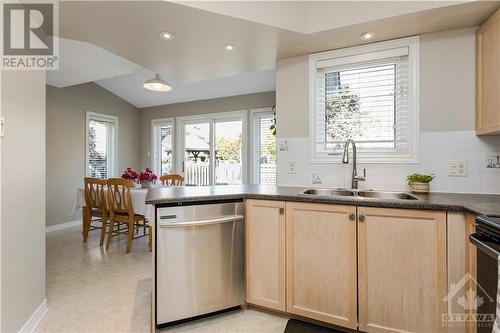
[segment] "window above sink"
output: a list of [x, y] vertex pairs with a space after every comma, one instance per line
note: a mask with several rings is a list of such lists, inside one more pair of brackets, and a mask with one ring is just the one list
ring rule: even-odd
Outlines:
[[418, 81], [419, 41], [418, 36], [325, 52], [310, 55], [310, 158], [311, 162], [339, 162], [344, 142], [348, 139], [354, 139], [357, 143], [360, 163], [384, 163], [388, 162], [409, 163], [418, 161], [419, 133], [418, 118]]

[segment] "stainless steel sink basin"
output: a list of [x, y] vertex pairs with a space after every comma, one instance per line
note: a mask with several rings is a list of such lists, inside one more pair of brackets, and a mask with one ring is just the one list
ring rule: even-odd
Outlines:
[[351, 197], [355, 197], [371, 199], [381, 199], [404, 200], [420, 200], [417, 196], [407, 193], [403, 192], [377, 191], [360, 191], [344, 189], [328, 189], [314, 188], [312, 189], [307, 189], [301, 192], [300, 195], [313, 196], [323, 196], [332, 197], [336, 196]]
[[414, 195], [408, 193], [402, 192], [396, 192], [376, 191], [358, 191], [357, 196], [365, 198], [386, 199], [412, 200], [419, 200], [417, 199], [419, 198]]
[[322, 196], [354, 196], [354, 195], [353, 191], [345, 189], [324, 189], [316, 188], [312, 189], [308, 189], [300, 193], [305, 195]]

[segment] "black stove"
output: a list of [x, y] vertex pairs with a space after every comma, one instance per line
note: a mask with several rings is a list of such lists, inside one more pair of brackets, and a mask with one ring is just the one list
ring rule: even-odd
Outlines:
[[[500, 252], [500, 216], [491, 216], [481, 215], [476, 217], [476, 233], [469, 235], [469, 240], [477, 249], [476, 261], [477, 270], [476, 274], [477, 280], [477, 297], [485, 302], [478, 306], [477, 311], [478, 315], [489, 315], [494, 317], [496, 314], [496, 308], [497, 290], [499, 277], [498, 272], [498, 263]], [[491, 333], [493, 323], [491, 319], [487, 321], [477, 323], [477, 333]]]

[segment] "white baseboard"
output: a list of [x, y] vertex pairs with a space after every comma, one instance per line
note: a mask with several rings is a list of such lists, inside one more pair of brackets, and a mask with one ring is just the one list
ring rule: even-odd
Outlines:
[[60, 230], [76, 226], [81, 225], [82, 225], [82, 220], [80, 219], [78, 220], [72, 221], [58, 224], [49, 226], [46, 227], [46, 233], [49, 233], [58, 230]]
[[45, 299], [38, 307], [30, 317], [19, 331], [19, 333], [29, 333], [34, 332], [40, 322], [48, 311], [47, 300]]

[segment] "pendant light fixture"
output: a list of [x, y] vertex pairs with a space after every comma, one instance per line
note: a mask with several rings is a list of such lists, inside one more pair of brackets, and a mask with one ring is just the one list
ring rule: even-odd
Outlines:
[[152, 91], [161, 92], [167, 92], [173, 89], [172, 88], [167, 82], [166, 82], [161, 79], [160, 78], [158, 72], [156, 75], [155, 73], [155, 77], [156, 78], [145, 81], [143, 85], [144, 88]]

